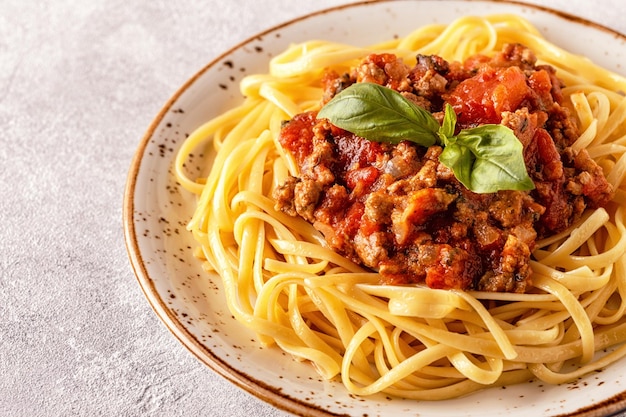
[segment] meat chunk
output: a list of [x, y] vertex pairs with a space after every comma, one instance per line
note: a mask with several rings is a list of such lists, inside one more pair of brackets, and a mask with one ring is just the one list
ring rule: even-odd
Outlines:
[[408, 77], [410, 68], [394, 55], [390, 54], [371, 54], [362, 61], [360, 65], [356, 68], [354, 75], [356, 82], [369, 82], [374, 83], [388, 87], [397, 91], [410, 91], [410, 85]]
[[484, 275], [479, 281], [477, 286], [479, 290], [493, 292], [525, 292], [528, 287], [530, 282], [529, 278], [532, 272], [527, 260], [530, 255], [530, 251], [527, 245], [512, 234], [509, 235], [501, 253], [502, 258], [498, 267]]

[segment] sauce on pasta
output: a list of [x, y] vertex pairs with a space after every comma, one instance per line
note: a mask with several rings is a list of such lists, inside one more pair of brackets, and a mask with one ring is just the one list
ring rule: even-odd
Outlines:
[[300, 172], [276, 190], [277, 208], [291, 215], [300, 215], [322, 232], [331, 247], [356, 262], [378, 271], [385, 284], [425, 283], [432, 288], [524, 292], [532, 288], [530, 261], [536, 238], [544, 238], [564, 230], [578, 220], [587, 207], [596, 208], [607, 204], [613, 192], [602, 171], [584, 149], [573, 151], [570, 146], [579, 137], [576, 123], [562, 103], [561, 84], [550, 65], [536, 65], [535, 53], [521, 45], [508, 44], [491, 58], [481, 55], [469, 57], [466, 61], [449, 63], [438, 56], [417, 56], [417, 64], [411, 68], [393, 54], [371, 54], [347, 74], [329, 73], [324, 78], [324, 100], [328, 100], [353, 83], [371, 82], [393, 89], [443, 120], [443, 103], [451, 103], [457, 115], [458, 129], [492, 123], [508, 125], [523, 143], [526, 168], [535, 184], [534, 191], [501, 191], [484, 195], [468, 191], [438, 159], [442, 149], [436, 145], [426, 148], [405, 140], [399, 144], [372, 142], [338, 128], [311, 112], [298, 115], [282, 126], [279, 143], [294, 156]]

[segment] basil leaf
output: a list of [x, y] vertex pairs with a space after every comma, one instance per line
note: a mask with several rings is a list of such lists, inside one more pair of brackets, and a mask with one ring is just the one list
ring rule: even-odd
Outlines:
[[450, 141], [443, 149], [443, 150], [439, 157], [440, 162], [452, 170], [456, 178], [468, 189], [474, 191], [471, 187], [472, 185], [472, 170], [476, 159], [468, 147], [459, 144], [455, 141]]
[[441, 126], [439, 129], [439, 135], [442, 141], [445, 145], [446, 139], [454, 136], [455, 129], [457, 118], [456, 114], [452, 106], [448, 103], [446, 103], [445, 108], [444, 118]]
[[501, 125], [492, 124], [480, 126], [475, 128], [462, 130], [456, 137], [456, 141], [445, 148], [440, 157], [440, 161], [451, 169], [459, 181], [470, 190], [479, 193], [490, 193], [502, 190], [529, 190], [534, 189], [534, 184], [528, 175], [523, 156], [523, 146], [511, 129]]
[[523, 147], [511, 129], [501, 125], [485, 125], [470, 129], [461, 130], [458, 135], [454, 135], [457, 119], [453, 107], [446, 103], [443, 121], [441, 127], [432, 114], [403, 97], [400, 93], [374, 83], [355, 83], [338, 94], [325, 105], [318, 113], [318, 118], [325, 118], [338, 127], [372, 141], [397, 143], [403, 140], [408, 140], [426, 147], [439, 144], [444, 147], [439, 159], [445, 165], [452, 170], [457, 179], [468, 189], [477, 193], [490, 193], [502, 190], [530, 190], [534, 188], [534, 184], [528, 175], [523, 156]]
[[403, 140], [408, 140], [427, 147], [436, 143], [438, 138], [439, 124], [430, 112], [416, 105], [394, 90], [372, 83], [355, 83], [335, 96], [319, 111], [318, 118], [325, 118], [338, 127], [372, 141], [397, 143]]

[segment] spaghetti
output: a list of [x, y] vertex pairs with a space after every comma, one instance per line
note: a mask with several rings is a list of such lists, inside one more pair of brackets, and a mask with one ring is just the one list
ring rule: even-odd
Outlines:
[[[197, 207], [188, 227], [199, 245], [197, 256], [204, 260], [205, 269], [219, 273], [229, 308], [237, 320], [254, 331], [264, 345], [276, 345], [299, 360], [310, 361], [325, 379], [340, 378], [350, 393], [364, 396], [381, 392], [400, 397], [424, 400], [438, 400], [457, 397], [489, 386], [514, 384], [536, 378], [552, 384], [568, 382], [626, 356], [626, 282], [626, 228], [624, 220], [626, 160], [626, 98], [626, 80], [546, 41], [528, 21], [509, 15], [461, 18], [448, 25], [425, 26], [404, 37], [365, 48], [320, 41], [294, 45], [270, 62], [269, 74], [248, 76], [241, 82], [244, 103], [202, 125], [186, 139], [175, 160], [175, 171], [181, 186], [198, 196]], [[562, 92], [579, 124], [580, 136], [572, 148], [585, 149], [603, 169], [616, 194], [606, 207], [586, 211], [578, 221], [563, 232], [538, 240], [531, 259], [533, 292], [509, 293], [432, 289], [420, 286], [379, 285], [381, 277], [331, 250], [320, 233], [308, 222], [275, 210], [272, 192], [299, 169], [292, 158], [277, 142], [282, 122], [306, 111], [319, 109], [324, 68], [344, 73], [369, 53], [392, 53], [410, 64], [417, 54], [435, 54], [449, 61], [463, 61], [474, 54], [492, 55], [508, 42], [522, 44], [533, 50], [540, 62], [553, 66], [566, 86]], [[208, 178], [192, 179], [184, 168], [190, 154], [210, 141], [216, 152]]]

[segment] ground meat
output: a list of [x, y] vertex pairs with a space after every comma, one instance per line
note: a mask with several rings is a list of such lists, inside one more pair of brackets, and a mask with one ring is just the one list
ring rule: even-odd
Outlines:
[[430, 111], [442, 104], [442, 98], [448, 86], [448, 81], [445, 77], [449, 72], [449, 63], [438, 56], [432, 56], [418, 55], [416, 65], [411, 72], [410, 76], [412, 83], [413, 90], [416, 96], [421, 98], [424, 104], [421, 106]]
[[530, 267], [527, 260], [530, 256], [529, 247], [518, 239], [514, 234], [510, 234], [507, 238], [501, 253], [501, 258], [497, 270], [489, 271], [481, 277], [478, 285], [483, 291], [498, 292], [525, 292], [530, 283], [527, 277], [531, 272]]
[[578, 219], [586, 208], [603, 206], [611, 199], [612, 191], [600, 168], [585, 151], [575, 151], [570, 147], [578, 135], [575, 123], [561, 103], [561, 83], [550, 66], [538, 66], [533, 52], [520, 45], [505, 45], [500, 53], [491, 58], [475, 56], [462, 63], [449, 63], [437, 56], [418, 56], [416, 67], [410, 68], [391, 54], [370, 55], [349, 74], [327, 73], [323, 81], [325, 91], [322, 104], [354, 82], [373, 82], [392, 88], [440, 118], [445, 103], [450, 103], [457, 114], [459, 129], [489, 123], [501, 123], [511, 128], [523, 146], [527, 170], [536, 187], [533, 191], [502, 191], [490, 194], [474, 194], [458, 182], [450, 169], [439, 162], [440, 146], [422, 147], [406, 141], [395, 144], [372, 142], [340, 129], [325, 120], [317, 120], [315, 112], [299, 114], [284, 124], [279, 139], [284, 149], [293, 155], [300, 169], [299, 177], [291, 177], [275, 191], [276, 207], [286, 213], [303, 217], [323, 233], [330, 246], [348, 258], [380, 273], [383, 283], [394, 284], [424, 283], [433, 288], [454, 288], [490, 291], [524, 292], [532, 287], [531, 255], [536, 239], [561, 231]]
[[349, 74], [344, 74], [340, 75], [333, 71], [329, 71], [324, 74], [322, 81], [322, 85], [324, 92], [322, 99], [322, 104], [324, 104], [331, 100], [334, 96], [342, 91], [354, 83]]
[[491, 67], [506, 67], [515, 66], [525, 71], [534, 72], [537, 59], [533, 52], [529, 49], [520, 44], [513, 43], [504, 45], [501, 51], [492, 58], [489, 63]]
[[400, 92], [410, 91], [411, 87], [409, 76], [410, 68], [393, 54], [371, 54], [362, 61], [360, 65], [356, 67], [353, 76], [356, 82], [370, 82], [385, 86]]

